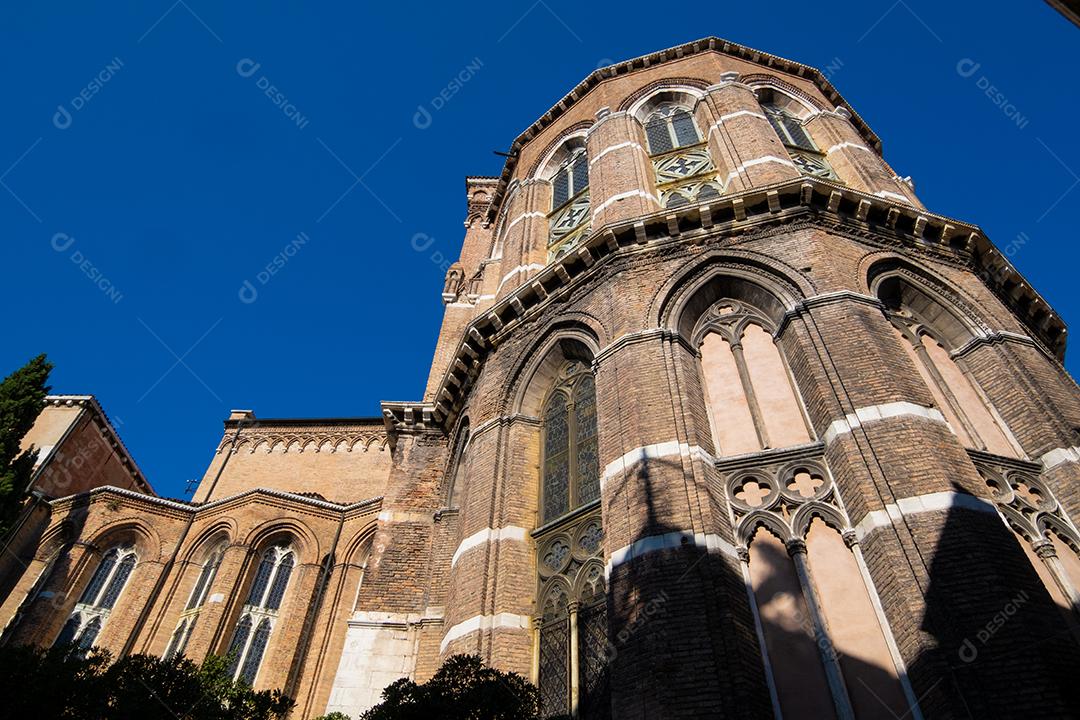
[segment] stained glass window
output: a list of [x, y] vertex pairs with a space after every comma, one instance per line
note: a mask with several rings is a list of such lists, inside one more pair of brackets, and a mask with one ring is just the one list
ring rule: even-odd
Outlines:
[[269, 639], [271, 628], [269, 618], [264, 618], [260, 623], [254, 635], [239, 677], [249, 685], [253, 684]]
[[85, 654], [93, 645], [101, 629], [102, 625], [101, 615], [90, 620], [80, 634], [77, 643], [77, 647], [80, 654]]
[[[578, 688], [577, 718], [610, 718], [606, 668], [607, 624], [603, 563], [603, 535], [600, 509], [594, 504], [599, 497], [599, 460], [597, 446], [597, 409], [595, 380], [586, 364], [572, 360], [561, 367], [543, 412], [543, 451], [542, 520], [545, 525], [533, 535], [537, 543], [538, 596], [541, 604], [538, 614], [539, 684], [543, 716], [571, 714], [571, 688]], [[571, 657], [577, 655], [578, 674], [573, 676]], [[577, 634], [573, 634], [571, 619], [578, 614]]]
[[76, 613], [71, 616], [65, 624], [55, 642], [55, 646], [63, 646], [73, 642], [82, 623], [82, 618], [80, 614]]
[[544, 510], [543, 517], [545, 521], [559, 517], [569, 509], [569, 427], [567, 411], [567, 396], [561, 392], [555, 392], [549, 400], [545, 414], [544, 423], [545, 438], [544, 447]]
[[127, 554], [120, 562], [103, 595], [99, 604], [103, 609], [111, 609], [114, 605], [126, 583], [135, 565], [135, 558], [133, 554]]
[[[578, 615], [579, 662], [581, 675], [580, 682], [580, 700], [579, 717], [585, 720], [606, 720], [611, 717], [607, 662], [608, 628], [605, 604], [601, 603], [590, 606], [583, 606]], [[599, 598], [603, 598], [602, 581]]]
[[275, 559], [272, 552], [267, 552], [263, 557], [260, 564], [248, 595], [247, 604], [257, 606], [261, 606], [263, 596], [271, 575], [273, 571]]

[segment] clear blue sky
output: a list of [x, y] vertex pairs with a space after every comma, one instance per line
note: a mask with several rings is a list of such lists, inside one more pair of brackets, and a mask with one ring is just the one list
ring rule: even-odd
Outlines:
[[[886, 157], [902, 175], [912, 175], [929, 209], [981, 225], [1001, 248], [1014, 244], [1013, 262], [1072, 326], [1080, 325], [1075, 218], [1080, 205], [1080, 154], [1074, 130], [1080, 107], [1075, 71], [1079, 31], [1043, 4], [869, 0], [812, 6], [804, 2], [622, 5], [561, 0], [517, 3], [277, 3], [145, 0], [97, 7], [81, 3], [7, 3], [0, 11], [0, 50], [4, 71], [4, 131], [0, 141], [1, 300], [8, 313], [0, 355], [0, 376], [44, 350], [55, 364], [54, 392], [97, 394], [151, 483], [164, 495], [181, 496], [186, 480], [203, 475], [229, 408], [253, 408], [260, 417], [377, 416], [379, 400], [420, 399], [442, 313], [440, 256], [456, 256], [463, 233], [465, 175], [497, 175], [511, 140], [594, 68], [713, 34], [821, 68], [883, 139]], [[432, 101], [459, 76], [468, 78], [445, 104]], [[292, 253], [274, 275], [258, 276], [288, 246]], [[1005, 108], [979, 89], [989, 83], [1008, 100]], [[421, 253], [410, 242], [420, 232], [434, 242]], [[258, 292], [253, 302], [240, 302], [245, 280]]]

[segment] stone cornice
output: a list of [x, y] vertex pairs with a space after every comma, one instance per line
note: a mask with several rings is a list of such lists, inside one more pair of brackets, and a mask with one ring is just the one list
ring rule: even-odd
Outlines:
[[358, 510], [379, 511], [382, 501], [381, 496], [347, 504], [341, 504], [288, 492], [263, 488], [255, 488], [204, 504], [196, 504], [144, 494], [112, 486], [102, 486], [86, 492], [55, 499], [48, 503], [53, 512], [65, 511], [81, 504], [88, 504], [97, 500], [106, 501], [111, 498], [129, 505], [141, 506], [148, 509], [164, 510], [175, 516], [189, 517], [239, 504], [255, 499], [266, 499], [279, 504], [283, 501], [292, 504], [335, 513], [348, 513]]
[[[454, 419], [487, 354], [507, 338], [516, 327], [540, 314], [551, 302], [596, 273], [610, 258], [670, 244], [685, 243], [701, 244], [775, 226], [803, 223], [851, 236], [863, 242], [973, 269], [997, 293], [1040, 342], [1060, 359], [1064, 350], [1064, 325], [1015, 270], [977, 227], [902, 203], [852, 189], [833, 181], [807, 176], [722, 197], [703, 204], [663, 210], [628, 221], [598, 228], [575, 250], [547, 265], [527, 282], [500, 299], [470, 322], [431, 403], [384, 403], [384, 418], [389, 405], [402, 408], [393, 412], [394, 422], [402, 422], [405, 409], [411, 408], [412, 425], [417, 425], [417, 409], [423, 408], [421, 427], [426, 430]], [[1012, 295], [999, 288], [1014, 288]]]
[[851, 121], [871, 147], [881, 153], [881, 141], [860, 116], [850, 107], [823, 73], [818, 69], [716, 37], [708, 37], [600, 68], [595, 70], [513, 141], [489, 209], [489, 221], [493, 221], [517, 166], [517, 157], [521, 149], [595, 87], [608, 79], [704, 52], [716, 52], [738, 58], [783, 73], [805, 78], [813, 82], [832, 104], [846, 107], [852, 114]]
[[[441, 431], [440, 427], [434, 416], [434, 404], [429, 402], [421, 401], [412, 402], [408, 401], [383, 401], [381, 405], [384, 425], [390, 447], [395, 450], [398, 434], [415, 434]], [[441, 390], [440, 396], [447, 391]]]

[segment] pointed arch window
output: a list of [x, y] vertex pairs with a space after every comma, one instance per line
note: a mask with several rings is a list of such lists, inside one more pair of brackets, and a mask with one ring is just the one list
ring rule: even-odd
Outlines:
[[132, 543], [111, 548], [105, 554], [56, 640], [54, 645], [58, 646], [75, 643], [77, 653], [84, 654], [91, 648], [128, 582], [137, 562], [137, 557]]
[[648, 151], [652, 159], [660, 201], [665, 208], [674, 208], [713, 198], [718, 198], [724, 191], [716, 177], [716, 170], [691, 113], [686, 107], [670, 102], [663, 102], [644, 119], [644, 126]]
[[605, 582], [602, 561], [602, 521], [599, 503], [599, 467], [595, 378], [584, 363], [574, 360], [560, 366], [544, 406], [542, 440], [541, 528], [533, 533], [538, 551], [537, 619], [534, 623], [538, 653], [537, 682], [541, 692], [542, 710], [545, 716], [568, 714], [589, 720], [610, 718], [610, 705], [605, 654], [608, 635]]
[[762, 104], [766, 117], [787, 149], [792, 161], [802, 174], [831, 179], [838, 178], [823, 154], [819, 150], [807, 132], [801, 119], [787, 109], [774, 102], [766, 102]]
[[199, 615], [205, 602], [223, 557], [224, 551], [224, 543], [220, 543], [207, 555], [200, 568], [197, 578], [163, 656], [166, 660], [184, 653], [188, 642], [193, 632]]
[[282, 544], [270, 547], [263, 553], [229, 647], [229, 671], [232, 677], [253, 686], [274, 627], [279, 617], [279, 612], [295, 563], [294, 553], [290, 546]]
[[581, 506], [599, 498], [599, 471], [597, 443], [595, 382], [587, 367], [582, 362], [572, 361], [562, 367], [556, 384], [550, 393], [543, 412], [543, 428], [542, 524], [550, 522]]
[[577, 245], [579, 241], [587, 235], [591, 228], [591, 207], [589, 191], [589, 163], [585, 147], [579, 147], [570, 151], [551, 178], [552, 188], [552, 211], [549, 217], [549, 237], [548, 241], [549, 259], [553, 259], [564, 254]]

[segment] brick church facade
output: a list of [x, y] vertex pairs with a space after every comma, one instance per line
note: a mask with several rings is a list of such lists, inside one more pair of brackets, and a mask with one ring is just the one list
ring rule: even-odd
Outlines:
[[468, 177], [464, 243], [443, 287], [445, 314], [423, 400], [382, 403], [380, 418], [268, 420], [235, 410], [191, 503], [153, 494], [93, 400], [50, 399], [50, 409], [91, 405], [113, 470], [59, 483], [42, 469], [35, 500], [0, 561], [2, 643], [99, 645], [117, 654], [233, 653], [233, 672], [260, 688], [280, 687], [297, 699], [297, 719], [339, 710], [356, 717], [397, 677], [427, 678], [451, 654], [472, 653], [538, 683], [546, 713], [589, 718], [963, 718], [1080, 716], [1080, 626], [1080, 392], [1063, 367], [1065, 324], [976, 225], [932, 213], [883, 159], [880, 140], [818, 70], [711, 37], [597, 70], [515, 139], [501, 177]]

